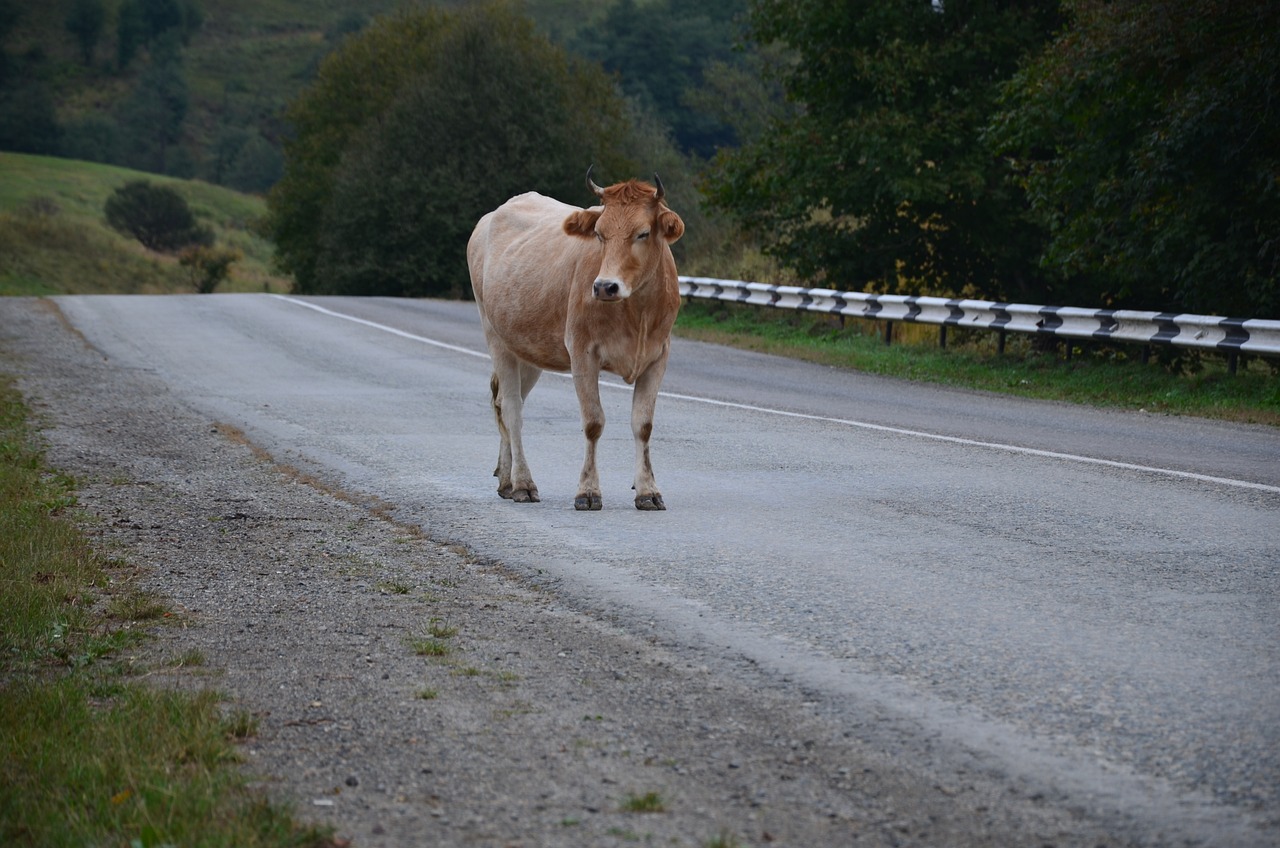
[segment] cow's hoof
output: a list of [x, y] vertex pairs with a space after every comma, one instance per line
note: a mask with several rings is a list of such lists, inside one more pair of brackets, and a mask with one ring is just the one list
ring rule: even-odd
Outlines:
[[657, 493], [653, 493], [655, 494], [638, 496], [635, 499], [635, 505], [638, 510], [651, 511], [666, 510], [665, 504], [661, 495]]
[[511, 500], [518, 503], [535, 503], [540, 501], [538, 491], [534, 488], [528, 489], [514, 489], [511, 494]]
[[575, 510], [582, 511], [597, 511], [602, 509], [602, 499], [600, 495], [596, 494], [584, 494], [576, 496], [574, 504]]

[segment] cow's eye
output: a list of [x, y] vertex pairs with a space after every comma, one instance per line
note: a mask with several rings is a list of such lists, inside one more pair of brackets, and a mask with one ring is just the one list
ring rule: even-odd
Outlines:
[[638, 241], [646, 239], [649, 237], [650, 233], [649, 231], [644, 231], [637, 234], [636, 239]]
[[600, 242], [603, 243], [604, 239], [602, 235], [598, 231], [594, 233], [595, 238]]

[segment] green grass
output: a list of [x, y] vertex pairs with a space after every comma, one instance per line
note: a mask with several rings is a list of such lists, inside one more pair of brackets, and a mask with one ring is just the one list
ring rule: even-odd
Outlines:
[[1071, 361], [1061, 353], [1036, 351], [1031, 337], [1009, 334], [1004, 355], [997, 354], [995, 333], [952, 330], [946, 350], [938, 348], [938, 327], [896, 323], [894, 344], [884, 345], [882, 323], [849, 319], [843, 327], [831, 316], [697, 300], [682, 307], [675, 332], [680, 336], [893, 377], [1029, 397], [1157, 413], [1170, 413], [1280, 426], [1280, 361], [1249, 357], [1232, 376], [1221, 357], [1211, 354], [1200, 356], [1194, 373], [1177, 373], [1155, 362], [1140, 363], [1140, 348], [1094, 347], [1076, 339]]
[[651, 791], [639, 795], [631, 794], [625, 797], [621, 805], [621, 809], [626, 812], [639, 813], [656, 813], [665, 811], [665, 804], [659, 793]]
[[263, 199], [200, 182], [179, 180], [96, 163], [0, 152], [0, 295], [37, 295], [91, 293], [164, 293], [191, 290], [175, 257], [152, 252], [107, 226], [102, 208], [110, 194], [129, 180], [144, 179], [174, 187], [186, 200], [199, 221], [213, 230], [217, 244], [238, 250], [243, 257], [232, 266], [229, 279], [220, 286], [219, 291], [286, 291], [289, 282], [271, 274], [272, 245], [252, 230], [255, 223], [266, 212]]
[[98, 557], [75, 526], [61, 516], [73, 500], [70, 481], [45, 469], [23, 405], [10, 379], [0, 374], [0, 623], [0, 807], [0, 844], [55, 846], [111, 845], [256, 846], [331, 846], [327, 831], [297, 826], [288, 810], [247, 791], [234, 742], [256, 733], [256, 720], [244, 712], [225, 713], [220, 695], [209, 690], [197, 693], [161, 690], [134, 677], [137, 668], [119, 658], [119, 650], [147, 639], [143, 628], [165, 614], [163, 600], [132, 588], [117, 593], [111, 572], [121, 564]]
[[413, 637], [406, 640], [406, 644], [416, 655], [421, 656], [439, 657], [448, 655], [450, 651], [449, 645], [437, 638]]

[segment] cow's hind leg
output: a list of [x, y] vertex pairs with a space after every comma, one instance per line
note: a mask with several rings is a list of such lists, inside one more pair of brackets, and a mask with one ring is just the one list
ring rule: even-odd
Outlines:
[[649, 443], [652, 431], [655, 406], [660, 385], [665, 372], [667, 358], [665, 354], [646, 370], [637, 381], [632, 404], [632, 425], [636, 456], [636, 464], [634, 482], [636, 509], [649, 511], [666, 509], [662, 496], [657, 487], [650, 460]]
[[523, 402], [541, 374], [539, 369], [521, 362], [510, 356], [495, 357], [495, 370], [491, 380], [491, 395], [501, 439], [498, 463], [494, 473], [498, 480], [498, 492], [501, 497], [518, 502], [538, 502], [540, 498], [525, 459], [522, 443], [522, 418]]

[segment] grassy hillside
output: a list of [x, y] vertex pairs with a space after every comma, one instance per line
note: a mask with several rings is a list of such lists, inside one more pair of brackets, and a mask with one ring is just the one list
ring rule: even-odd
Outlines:
[[77, 293], [160, 293], [191, 290], [175, 257], [148, 251], [135, 241], [108, 227], [102, 209], [109, 194], [130, 180], [145, 179], [174, 187], [187, 201], [200, 222], [213, 230], [218, 245], [238, 249], [244, 257], [232, 266], [230, 279], [219, 288], [223, 291], [286, 291], [289, 281], [270, 274], [271, 245], [251, 231], [252, 224], [266, 210], [262, 199], [196, 181], [176, 180], [100, 164], [0, 152], [0, 295], [35, 295]]

